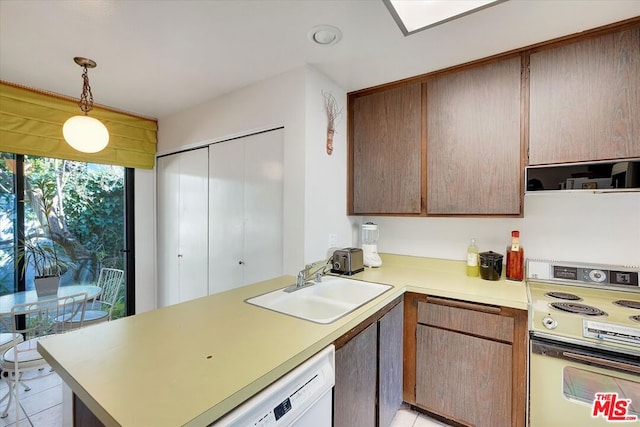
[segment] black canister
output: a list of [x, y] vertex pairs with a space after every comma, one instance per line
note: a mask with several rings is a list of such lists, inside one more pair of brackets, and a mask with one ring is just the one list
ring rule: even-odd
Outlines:
[[502, 273], [503, 261], [503, 255], [492, 251], [484, 252], [479, 254], [479, 263], [480, 275], [482, 279], [496, 281], [500, 279]]

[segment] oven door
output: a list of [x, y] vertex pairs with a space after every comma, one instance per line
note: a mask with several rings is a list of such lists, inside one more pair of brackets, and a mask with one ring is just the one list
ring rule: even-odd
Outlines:
[[531, 347], [529, 381], [529, 427], [561, 426], [566, 427], [611, 426], [612, 421], [619, 425], [640, 425], [640, 358], [591, 348], [532, 336], [530, 342]]

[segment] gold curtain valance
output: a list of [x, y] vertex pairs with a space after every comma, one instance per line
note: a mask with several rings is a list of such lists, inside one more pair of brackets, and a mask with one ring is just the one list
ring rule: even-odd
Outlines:
[[82, 114], [76, 102], [63, 98], [18, 87], [5, 82], [0, 82], [0, 151], [97, 163], [116, 165], [134, 168], [154, 169], [157, 140], [157, 121], [132, 116], [95, 106], [89, 115], [102, 121], [108, 129], [110, 136], [108, 146], [101, 152], [90, 154], [77, 151], [70, 147], [65, 141], [62, 134], [62, 126], [69, 117]]

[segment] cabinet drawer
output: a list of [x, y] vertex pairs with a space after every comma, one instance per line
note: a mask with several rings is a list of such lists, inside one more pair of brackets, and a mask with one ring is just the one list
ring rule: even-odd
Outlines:
[[[514, 324], [513, 318], [487, 312], [477, 311], [473, 309], [424, 302], [420, 301], [418, 304], [418, 323], [470, 334], [511, 343], [513, 342]], [[470, 303], [459, 303], [469, 307], [478, 307], [478, 309], [489, 309], [493, 310], [494, 307], [478, 305]], [[455, 301], [451, 301], [452, 304], [459, 304]], [[499, 308], [495, 308], [498, 313]]]

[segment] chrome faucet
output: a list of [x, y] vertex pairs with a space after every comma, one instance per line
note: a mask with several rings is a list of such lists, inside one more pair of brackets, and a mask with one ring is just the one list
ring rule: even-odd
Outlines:
[[[331, 264], [328, 262], [319, 262], [305, 265], [305, 268], [300, 271], [297, 276], [296, 288], [300, 288], [306, 286], [310, 282], [312, 278], [315, 283], [319, 283], [323, 275], [327, 273], [331, 267]], [[314, 270], [313, 269], [320, 264], [320, 266]]]

